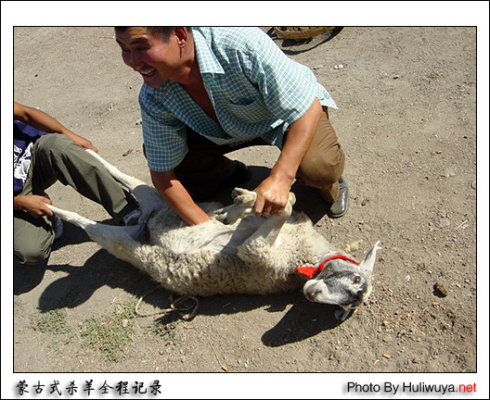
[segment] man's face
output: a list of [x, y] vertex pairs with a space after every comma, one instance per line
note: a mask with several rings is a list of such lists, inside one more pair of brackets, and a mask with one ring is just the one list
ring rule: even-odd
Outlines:
[[178, 81], [182, 74], [183, 62], [181, 55], [181, 50], [176, 35], [172, 34], [169, 41], [165, 42], [158, 33], [152, 33], [143, 27], [130, 27], [121, 32], [116, 31], [116, 40], [122, 51], [122, 57], [125, 64], [141, 74], [146, 85], [152, 88], [156, 88], [162, 85], [168, 80]]

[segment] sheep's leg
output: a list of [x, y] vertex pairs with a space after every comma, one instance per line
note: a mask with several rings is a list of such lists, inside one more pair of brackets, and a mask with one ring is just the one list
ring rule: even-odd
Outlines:
[[[239, 188], [235, 188], [232, 193], [234, 204], [215, 211], [216, 219], [227, 224], [233, 224], [239, 219], [249, 215], [254, 215], [253, 210], [257, 195], [255, 192]], [[288, 202], [282, 215], [274, 215], [266, 218], [264, 221], [251, 237], [246, 242], [252, 242], [258, 239], [270, 245], [274, 244], [283, 225], [292, 213], [292, 208], [296, 200], [294, 193], [290, 192]]]
[[137, 232], [140, 227], [136, 225], [130, 226], [113, 226], [99, 223], [81, 216], [77, 213], [61, 209], [51, 205], [47, 206], [53, 211], [56, 216], [79, 227], [85, 231], [92, 240], [117, 257], [134, 265], [138, 265], [142, 262], [135, 258], [135, 250], [140, 244], [132, 238]]
[[53, 212], [57, 216], [63, 220], [71, 223], [75, 225], [84, 230], [86, 230], [88, 227], [96, 224], [96, 222], [81, 216], [77, 213], [61, 209], [55, 206], [49, 205], [48, 206]]
[[270, 268], [278, 263], [277, 258], [282, 256], [282, 254], [277, 254], [273, 251], [269, 250], [280, 243], [278, 240], [280, 231], [284, 224], [292, 213], [292, 207], [295, 201], [294, 193], [290, 193], [289, 200], [284, 212], [281, 216], [276, 215], [265, 218], [256, 231], [237, 248], [237, 256], [249, 265], [259, 268]]
[[99, 155], [90, 149], [86, 149], [87, 152], [100, 161], [113, 177], [129, 190], [134, 195], [140, 206], [143, 216], [147, 216], [152, 212], [160, 209], [166, 206], [166, 204], [155, 188], [152, 187], [146, 184], [142, 181], [134, 177], [127, 175], [108, 162]]
[[245, 243], [252, 243], [255, 241], [260, 241], [262, 244], [265, 243], [270, 246], [274, 245], [281, 229], [284, 224], [291, 215], [293, 206], [296, 200], [294, 193], [290, 192], [289, 195], [289, 199], [284, 211], [281, 215], [275, 215], [267, 217], [257, 230], [255, 232]]

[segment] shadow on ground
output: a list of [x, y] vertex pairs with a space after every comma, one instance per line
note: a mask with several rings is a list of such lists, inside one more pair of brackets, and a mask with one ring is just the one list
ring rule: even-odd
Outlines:
[[[39, 264], [32, 265], [26, 264], [22, 264], [13, 256], [13, 291], [14, 295], [18, 295], [29, 292], [40, 284], [44, 277], [46, 269], [51, 269], [54, 267], [48, 265], [49, 259]], [[69, 223], [63, 223], [63, 236], [59, 239], [55, 241], [52, 247], [52, 252], [68, 245], [80, 244], [91, 240], [86, 233], [81, 229]], [[110, 220], [102, 221], [104, 223], [113, 224], [113, 221], [109, 219]]]
[[[150, 290], [158, 286], [152, 279], [127, 263], [122, 262], [102, 249], [87, 260], [84, 266], [54, 265], [47, 267], [53, 271], [62, 271], [69, 274], [56, 280], [46, 287], [40, 297], [38, 306], [41, 312], [47, 312], [54, 309], [67, 308], [75, 308], [90, 299], [97, 289], [103, 286], [122, 289], [138, 298], [145, 296], [140, 307], [143, 311], [150, 309], [154, 312], [171, 307], [169, 299], [171, 292], [163, 288], [146, 295]], [[200, 298], [196, 316], [211, 316], [240, 313], [262, 308], [269, 312], [282, 312], [292, 305], [279, 322], [262, 336], [263, 344], [272, 348], [304, 340], [326, 330], [335, 328], [338, 324], [334, 316], [335, 307], [309, 302], [303, 298], [300, 289], [293, 292], [275, 295], [260, 296], [246, 295], [228, 295]], [[178, 311], [164, 313], [161, 317], [154, 316], [163, 326], [183, 318]]]

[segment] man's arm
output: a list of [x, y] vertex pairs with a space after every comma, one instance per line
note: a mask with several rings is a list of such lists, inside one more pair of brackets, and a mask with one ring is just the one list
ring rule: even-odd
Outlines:
[[31, 107], [26, 106], [16, 102], [14, 102], [14, 118], [44, 132], [53, 133], [60, 133], [67, 136], [83, 148], [92, 150], [96, 152], [98, 151], [92, 144], [90, 141], [78, 135], [66, 128], [58, 121], [46, 113]]
[[280, 155], [270, 174], [254, 191], [257, 192], [257, 199], [254, 208], [255, 215], [281, 215], [287, 203], [291, 185], [295, 178], [298, 168], [310, 145], [315, 132], [322, 112], [322, 108], [318, 99], [315, 99], [311, 107], [307, 110], [305, 114], [290, 126], [288, 130], [287, 137]]
[[[90, 141], [74, 133], [66, 128], [59, 122], [49, 115], [37, 109], [14, 102], [14, 118], [44, 132], [53, 133], [58, 133], [63, 134], [69, 137], [82, 147], [91, 149], [97, 152], [97, 149], [92, 145]], [[46, 204], [52, 204], [51, 200], [43, 196], [35, 195], [19, 195], [14, 197], [14, 210], [24, 210], [37, 219], [43, 215], [53, 216], [53, 213]]]
[[210, 217], [195, 203], [183, 185], [176, 177], [173, 170], [163, 172], [150, 170], [151, 178], [154, 186], [162, 197], [175, 212], [185, 221], [190, 225], [195, 225], [209, 221]]

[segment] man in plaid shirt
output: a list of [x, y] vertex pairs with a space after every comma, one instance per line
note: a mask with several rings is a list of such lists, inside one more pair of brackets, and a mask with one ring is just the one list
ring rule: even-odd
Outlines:
[[168, 204], [189, 224], [200, 224], [210, 219], [195, 202], [208, 199], [226, 185], [238, 185], [248, 178], [248, 169], [242, 164], [228, 159], [223, 154], [246, 146], [268, 144], [277, 146], [282, 151], [270, 173], [254, 190], [258, 194], [254, 210], [256, 215], [281, 215], [287, 202], [289, 190], [295, 179], [316, 188], [327, 202], [327, 213], [332, 217], [342, 217], [348, 209], [348, 188], [342, 177], [345, 157], [328, 117], [328, 107], [337, 108], [329, 93], [319, 84], [310, 69], [288, 58], [262, 30], [255, 28], [116, 27], [116, 40], [121, 48], [123, 61], [141, 75], [144, 81], [139, 98], [142, 115], [144, 146], [153, 184]]

